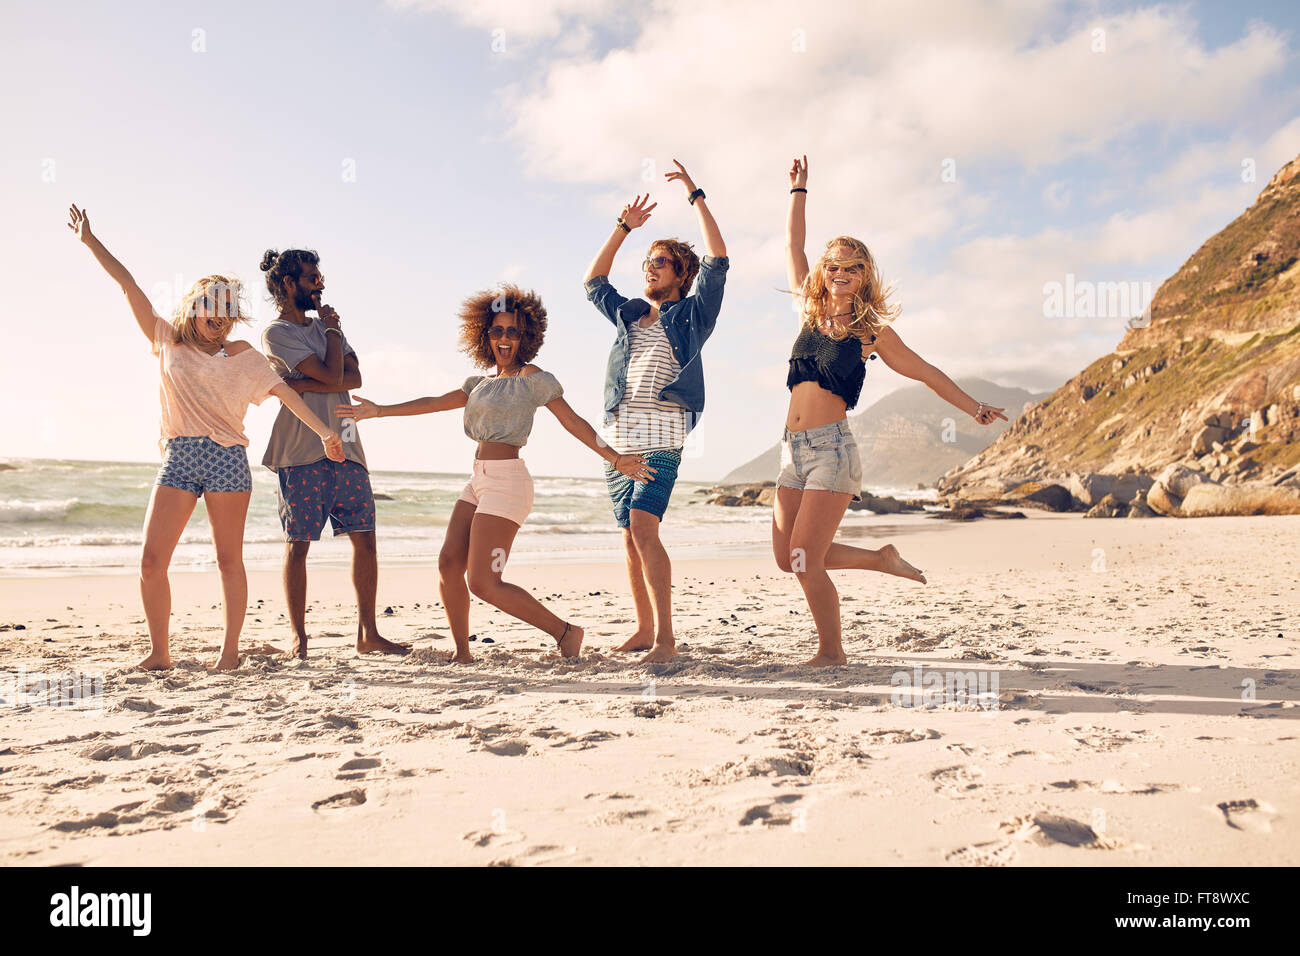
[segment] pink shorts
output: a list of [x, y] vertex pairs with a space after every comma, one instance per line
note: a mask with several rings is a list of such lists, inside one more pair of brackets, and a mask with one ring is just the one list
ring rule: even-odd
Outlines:
[[472, 477], [463, 490], [459, 499], [475, 506], [478, 513], [503, 517], [519, 525], [523, 524], [531, 510], [534, 498], [533, 480], [523, 460], [518, 458], [497, 460], [474, 460]]

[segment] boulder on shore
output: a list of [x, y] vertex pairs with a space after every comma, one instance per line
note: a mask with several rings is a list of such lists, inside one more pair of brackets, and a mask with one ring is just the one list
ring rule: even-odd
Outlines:
[[1153, 479], [1146, 474], [1129, 473], [1116, 475], [1096, 473], [1069, 474], [1065, 488], [1088, 509], [1094, 506], [1111, 493], [1122, 503], [1128, 504], [1139, 491], [1144, 491], [1153, 484]]
[[893, 497], [879, 497], [863, 490], [860, 501], [850, 501], [848, 506], [849, 510], [868, 510], [878, 514], [893, 514], [905, 512], [924, 511], [923, 506], [914, 503], [900, 500]]
[[1053, 483], [1027, 482], [1006, 493], [1007, 502], [1022, 506], [1036, 507], [1055, 512], [1068, 512], [1074, 508], [1074, 499], [1070, 491], [1062, 485]]
[[1129, 507], [1127, 503], [1121, 500], [1113, 493], [1108, 493], [1086, 513], [1084, 517], [1104, 517], [1108, 518], [1119, 517], [1127, 517]]
[[1300, 514], [1300, 490], [1290, 485], [1276, 485], [1260, 482], [1245, 482], [1229, 485], [1207, 483], [1199, 483], [1189, 490], [1182, 503], [1181, 514], [1186, 517], [1236, 515], [1267, 515]]

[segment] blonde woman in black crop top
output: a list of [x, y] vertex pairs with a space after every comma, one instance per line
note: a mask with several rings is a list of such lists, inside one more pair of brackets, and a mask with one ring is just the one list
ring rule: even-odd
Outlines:
[[937, 394], [984, 425], [1005, 417], [1002, 409], [981, 404], [962, 391], [947, 375], [912, 352], [886, 322], [897, 310], [886, 305], [888, 294], [869, 249], [857, 239], [842, 236], [830, 241], [823, 256], [811, 267], [804, 252], [807, 158], [795, 159], [789, 172], [791, 190], [787, 229], [787, 270], [802, 320], [792, 353], [787, 381], [791, 394], [781, 445], [782, 468], [778, 480], [772, 527], [773, 552], [780, 569], [797, 575], [810, 607], [819, 640], [818, 652], [807, 663], [818, 668], [848, 663], [842, 646], [838, 593], [827, 571], [845, 569], [874, 570], [926, 583], [923, 574], [903, 559], [891, 543], [875, 551], [836, 543], [833, 539], [850, 501], [861, 497], [861, 461], [846, 414], [856, 404], [863, 384], [866, 361], [879, 355], [891, 370], [929, 386]]

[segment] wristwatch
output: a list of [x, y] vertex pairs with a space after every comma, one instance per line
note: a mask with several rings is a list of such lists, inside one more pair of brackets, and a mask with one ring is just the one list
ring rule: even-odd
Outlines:
[[707, 198], [703, 190], [697, 187], [690, 195], [688, 199], [689, 204], [694, 205], [697, 198]]

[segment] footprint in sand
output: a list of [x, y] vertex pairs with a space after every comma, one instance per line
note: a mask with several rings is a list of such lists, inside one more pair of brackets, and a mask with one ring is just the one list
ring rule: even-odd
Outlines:
[[50, 828], [63, 832], [77, 832], [94, 828], [111, 829], [117, 827], [120, 821], [117, 813], [103, 812], [93, 816], [77, 820], [63, 821], [55, 824]]
[[981, 768], [973, 766], [958, 765], [934, 770], [929, 775], [934, 784], [937, 793], [952, 798], [962, 798], [970, 795], [982, 786], [975, 781], [985, 775]]
[[1012, 864], [1018, 855], [1015, 845], [1005, 840], [987, 842], [961, 847], [951, 851], [945, 855], [945, 861], [956, 866], [1007, 866]]
[[380, 767], [382, 763], [381, 759], [373, 758], [359, 757], [347, 761], [339, 768], [340, 772], [336, 773], [336, 779], [360, 779], [366, 777], [366, 771]]
[[786, 809], [790, 805], [802, 799], [802, 795], [792, 794], [785, 794], [777, 797], [771, 802], [756, 805], [749, 808], [739, 821], [739, 826], [746, 827], [759, 823], [765, 826], [789, 825], [795, 820], [795, 814]]
[[471, 843], [476, 847], [483, 848], [506, 846], [525, 840], [525, 835], [521, 832], [502, 829], [504, 830], [475, 830], [464, 833], [461, 838]]
[[1068, 727], [1065, 732], [1079, 744], [1094, 750], [1107, 751], [1117, 749], [1126, 744], [1143, 741], [1149, 737], [1146, 731], [1136, 730], [1122, 732], [1110, 728], [1095, 726]]
[[360, 805], [366, 803], [366, 794], [364, 790], [358, 788], [334, 795], [312, 803], [312, 809], [318, 811], [344, 808]]
[[1120, 841], [1098, 834], [1091, 826], [1065, 816], [1043, 812], [1037, 812], [1017, 817], [1001, 823], [998, 828], [1015, 839], [1035, 843], [1041, 846], [1065, 846], [1090, 849], [1115, 849], [1122, 845]]
[[1251, 797], [1243, 800], [1226, 801], [1217, 804], [1217, 809], [1222, 812], [1224, 819], [1228, 826], [1234, 829], [1257, 833], [1270, 833], [1272, 821], [1278, 817], [1277, 812], [1269, 804], [1257, 801]]
[[572, 856], [576, 853], [576, 847], [544, 844], [531, 847], [516, 856], [490, 861], [489, 866], [537, 866], [559, 861]]

